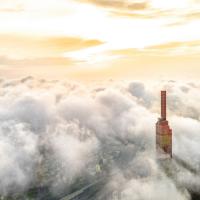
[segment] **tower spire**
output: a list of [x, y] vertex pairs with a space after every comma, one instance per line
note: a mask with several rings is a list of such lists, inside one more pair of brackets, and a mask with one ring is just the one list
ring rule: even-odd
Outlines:
[[166, 91], [161, 91], [161, 118], [162, 120], [166, 120]]

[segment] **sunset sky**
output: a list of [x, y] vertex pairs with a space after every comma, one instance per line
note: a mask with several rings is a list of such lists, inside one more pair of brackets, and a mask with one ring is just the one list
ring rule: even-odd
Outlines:
[[70, 78], [79, 80], [110, 79], [197, 79], [200, 75], [200, 0], [0, 0], [0, 77], [14, 77], [30, 75], [42, 77], [59, 77]]

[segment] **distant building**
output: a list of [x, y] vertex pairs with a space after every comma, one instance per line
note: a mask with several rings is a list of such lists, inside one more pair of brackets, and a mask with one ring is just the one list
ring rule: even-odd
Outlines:
[[166, 91], [161, 91], [161, 118], [159, 118], [157, 123], [156, 124], [156, 146], [157, 156], [159, 159], [172, 158], [172, 130], [169, 126], [168, 122], [166, 118]]

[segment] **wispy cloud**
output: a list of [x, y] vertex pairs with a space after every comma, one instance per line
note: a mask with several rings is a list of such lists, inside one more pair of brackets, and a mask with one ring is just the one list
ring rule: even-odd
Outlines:
[[59, 57], [46, 57], [27, 59], [29, 58], [21, 59], [17, 59], [9, 58], [5, 56], [0, 56], [0, 66], [2, 66], [9, 67], [7, 66], [14, 67], [25, 67], [25, 68], [29, 67], [33, 67], [50, 66], [48, 67], [55, 66], [67, 66], [65, 67], [72, 65], [75, 61], [69, 58]]
[[147, 1], [137, 1], [133, 0], [135, 1], [113, 0], [115, 1], [111, 0], [79, 0], [82, 2], [90, 3], [95, 4], [95, 5], [104, 7], [120, 9], [131, 10], [143, 10], [148, 8], [148, 4]]
[[0, 12], [6, 12], [10, 13], [15, 12], [20, 12], [25, 11], [21, 8], [0, 8]]
[[176, 41], [162, 44], [158, 45], [154, 45], [147, 48], [150, 49], [156, 50], [155, 49], [159, 50], [163, 50], [163, 49], [167, 50], [179, 48], [186, 47], [184, 48], [195, 47], [200, 47], [200, 40], [196, 40], [192, 41]]
[[19, 70], [20, 68], [22, 74], [32, 73], [38, 71], [37, 74], [41, 72], [46, 74], [46, 72], [51, 71], [57, 74], [63, 74], [61, 68], [66, 68], [65, 71], [66, 71], [73, 66], [78, 62], [80, 63], [80, 60], [67, 56], [63, 56], [68, 52], [84, 50], [92, 47], [96, 47], [102, 44], [102, 42], [98, 40], [92, 39], [85, 39], [77, 37], [65, 37], [63, 36], [59, 37], [55, 36], [47, 37], [27, 36], [17, 35], [0, 35], [0, 41], [1, 45], [0, 50], [0, 66], [1, 70], [0, 74], [7, 74], [15, 69]]
[[3, 55], [7, 55], [7, 53], [9, 57], [46, 57], [50, 56], [55, 57], [59, 55], [60, 56], [65, 52], [69, 51], [78, 50], [90, 47], [97, 46], [102, 44], [102, 42], [98, 40], [93, 40], [85, 39], [77, 37], [66, 37], [68, 36], [62, 37], [64, 36], [60, 37], [55, 36], [49, 37], [26, 36], [18, 35], [13, 35], [9, 34], [11, 35], [0, 35], [0, 44], [1, 42], [0, 53]]

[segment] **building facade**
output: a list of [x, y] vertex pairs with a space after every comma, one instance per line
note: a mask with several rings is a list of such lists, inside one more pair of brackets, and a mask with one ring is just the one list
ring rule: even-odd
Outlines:
[[161, 116], [156, 124], [156, 150], [158, 158], [162, 159], [163, 158], [172, 158], [172, 130], [169, 125], [167, 120], [166, 103], [166, 91], [161, 91]]

